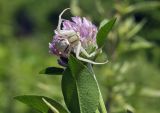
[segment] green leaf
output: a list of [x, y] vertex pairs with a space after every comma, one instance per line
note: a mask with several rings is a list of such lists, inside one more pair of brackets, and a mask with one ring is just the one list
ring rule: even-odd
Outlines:
[[131, 110], [127, 109], [126, 112], [129, 113], [133, 113]]
[[55, 67], [47, 67], [47, 68], [39, 72], [41, 74], [54, 75], [63, 75], [61, 74], [65, 71], [64, 70], [63, 68]]
[[154, 47], [154, 44], [140, 37], [136, 37], [135, 42], [131, 44], [130, 43], [130, 48], [129, 49], [133, 51], [134, 50], [146, 49]]
[[140, 94], [145, 97], [149, 97], [154, 98], [152, 97], [156, 98], [160, 98], [160, 90], [149, 88], [145, 87], [147, 88], [142, 88]]
[[112, 19], [108, 22], [106, 24], [102, 23], [104, 24], [99, 30], [97, 34], [96, 41], [98, 45], [99, 48], [103, 47], [104, 44], [107, 36], [109, 32], [112, 28], [116, 20], [116, 18]]
[[128, 39], [135, 36], [143, 27], [146, 22], [147, 21], [143, 20], [139, 23], [135, 24], [133, 28], [130, 30], [131, 29], [127, 29], [129, 30], [127, 34], [126, 35], [126, 36]]
[[129, 13], [138, 12], [147, 11], [156, 10], [154, 9], [160, 8], [160, 2], [158, 1], [146, 1], [148, 2], [144, 1], [146, 2], [140, 2], [127, 7], [126, 9], [125, 7], [125, 13]]
[[72, 113], [95, 113], [96, 109], [98, 108], [99, 102], [99, 94], [98, 87], [96, 83], [95, 79], [91, 73], [88, 69], [88, 68], [75, 58], [76, 57], [71, 56], [69, 59], [69, 67], [64, 71], [62, 79], [62, 90], [65, 102], [68, 108], [71, 112]]
[[142, 2], [138, 2], [128, 6], [129, 5], [117, 5], [115, 6], [116, 10], [119, 10], [117, 11], [124, 15], [126, 15], [130, 13], [132, 13], [132, 14], [136, 12], [141, 13], [139, 12], [150, 11], [155, 10], [159, 8], [160, 6], [160, 2], [158, 1], [146, 1]]
[[46, 103], [45, 101], [44, 103], [44, 99], [49, 103], [60, 113], [69, 113], [63, 106], [54, 100], [47, 97], [41, 96], [27, 95], [22, 95], [24, 96], [19, 96], [15, 97], [15, 99], [21, 102], [22, 102], [27, 105], [41, 112], [42, 113], [47, 113], [52, 110], [53, 111]]

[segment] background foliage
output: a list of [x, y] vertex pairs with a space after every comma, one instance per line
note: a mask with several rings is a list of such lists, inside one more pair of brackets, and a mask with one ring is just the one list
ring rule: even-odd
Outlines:
[[97, 75], [109, 113], [120, 113], [125, 111], [126, 107], [135, 110], [136, 113], [160, 113], [160, 84], [159, 86], [160, 78], [159, 74], [160, 72], [160, 39], [159, 35], [160, 25], [160, 4], [158, 1], [146, 0], [82, 0], [81, 1], [75, 0], [66, 1], [68, 0], [38, 0], [40, 1], [32, 0], [16, 0], [12, 1], [8, 0], [0, 0], [0, 56], [0, 113], [28, 113], [32, 112], [39, 113], [12, 99], [14, 96], [26, 94], [37, 94], [55, 98], [55, 99], [64, 103], [62, 97], [62, 93], [60, 89], [60, 85], [61, 77], [43, 76], [38, 74], [39, 71], [45, 67], [53, 66], [57, 66], [56, 57], [48, 54], [48, 42], [52, 41], [53, 31], [57, 25], [58, 17], [59, 13], [66, 7], [71, 7], [71, 13], [64, 14], [64, 19], [74, 15], [86, 16], [98, 26], [100, 22], [105, 18], [104, 22], [113, 17], [117, 17], [117, 21], [112, 31], [109, 35], [106, 41], [106, 45], [104, 50], [108, 57], [110, 63], [102, 66], [95, 66], [96, 75]]

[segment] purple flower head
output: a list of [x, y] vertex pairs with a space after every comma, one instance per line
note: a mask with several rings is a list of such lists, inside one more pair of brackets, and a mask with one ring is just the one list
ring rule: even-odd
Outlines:
[[[96, 38], [97, 30], [96, 26], [93, 24], [88, 20], [84, 17], [83, 18], [77, 17], [72, 17], [72, 21], [68, 20], [64, 20], [62, 23], [62, 30], [74, 30], [75, 32], [80, 34], [80, 38], [79, 36], [82, 46], [83, 47], [86, 49], [87, 49], [87, 47], [91, 46], [95, 46], [95, 47], [97, 46], [96, 42]], [[57, 56], [66, 57], [68, 56], [68, 54], [65, 50], [65, 45], [69, 44], [69, 42], [68, 42], [66, 37], [64, 36], [59, 35], [56, 31], [52, 41], [53, 42], [49, 43], [50, 53], [57, 55]]]
[[97, 55], [101, 53], [101, 48], [98, 48], [98, 46], [96, 42], [96, 37], [98, 30], [97, 32], [97, 27], [84, 17], [83, 18], [76, 16], [77, 17], [72, 17], [71, 20], [62, 19], [62, 16], [66, 10], [70, 9], [71, 8], [66, 8], [60, 13], [59, 18], [57, 29], [55, 30], [55, 34], [51, 43], [49, 43], [49, 45], [50, 53], [51, 53], [59, 57], [58, 62], [59, 64], [63, 66], [67, 66], [68, 60], [69, 55], [72, 54], [79, 60], [87, 63], [99, 65], [97, 64], [104, 64], [108, 62], [108, 60], [107, 60], [104, 62], [96, 62], [92, 59], [95, 59]]
[[[59, 57], [60, 58], [58, 61], [60, 65], [66, 65], [67, 61], [66, 59], [67, 59], [70, 54], [71, 53], [78, 54], [82, 52], [83, 50], [83, 54], [87, 52], [87, 54], [90, 54], [91, 50], [99, 48], [97, 46], [96, 39], [97, 31], [97, 27], [84, 17], [83, 18], [79, 17], [72, 17], [71, 20], [67, 20], [63, 19], [62, 21], [61, 17], [62, 15], [66, 9], [60, 14], [59, 18], [59, 22], [56, 31], [55, 29], [55, 34], [51, 43], [49, 43], [49, 48], [50, 53], [51, 53]], [[80, 49], [77, 48], [80, 46]]]

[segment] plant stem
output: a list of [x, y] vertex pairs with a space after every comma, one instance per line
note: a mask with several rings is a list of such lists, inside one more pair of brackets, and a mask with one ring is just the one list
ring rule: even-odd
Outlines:
[[98, 88], [100, 96], [99, 102], [100, 108], [100, 113], [107, 113], [107, 112], [104, 101], [103, 100], [103, 99], [99, 86], [98, 82], [95, 75], [91, 64], [89, 63], [88, 62], [88, 67], [91, 71], [96, 81]]

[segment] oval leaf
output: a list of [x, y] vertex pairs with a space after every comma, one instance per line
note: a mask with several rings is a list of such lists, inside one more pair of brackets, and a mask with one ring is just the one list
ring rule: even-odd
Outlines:
[[64, 70], [63, 68], [55, 67], [47, 67], [47, 68], [39, 72], [41, 74], [54, 75], [63, 75], [61, 74], [65, 71]]
[[15, 97], [15, 99], [35, 109], [43, 113], [48, 113], [49, 109], [50, 110], [52, 109], [45, 103], [43, 99], [44, 99], [49, 103], [58, 111], [60, 112], [58, 113], [69, 113], [63, 106], [54, 100], [47, 97], [41, 96], [27, 95], [22, 95], [24, 96], [19, 96]]
[[116, 20], [115, 18], [113, 19], [112, 19], [101, 27], [98, 32], [97, 34], [96, 41], [98, 45], [99, 48], [102, 48], [105, 42], [107, 36], [109, 32], [112, 28]]
[[82, 63], [72, 56], [71, 56], [69, 60], [69, 67], [64, 71], [62, 79], [62, 90], [65, 102], [68, 108], [71, 112], [72, 113], [95, 113], [96, 109], [98, 108], [99, 102], [99, 93], [97, 84], [94, 77], [93, 76], [86, 66], [82, 64]]

